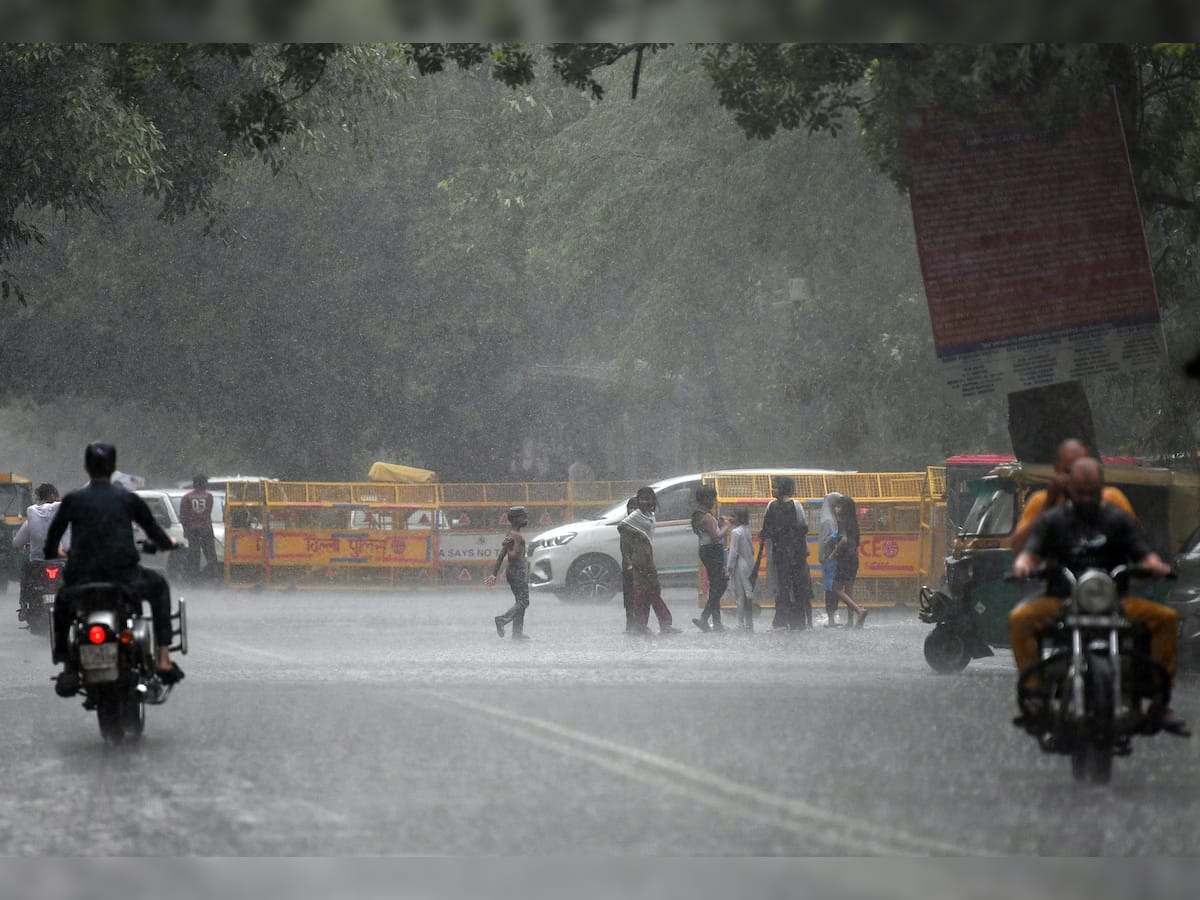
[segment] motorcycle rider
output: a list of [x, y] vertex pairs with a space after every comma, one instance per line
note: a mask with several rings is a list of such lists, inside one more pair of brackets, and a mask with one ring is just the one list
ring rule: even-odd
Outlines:
[[[1076, 438], [1067, 438], [1058, 446], [1053, 468], [1053, 475], [1047, 488], [1033, 492], [1027, 500], [1009, 543], [1014, 553], [1021, 553], [1035, 522], [1042, 513], [1066, 501], [1067, 497], [1066, 489], [1071, 467], [1076, 460], [1090, 455], [1085, 444]], [[1102, 494], [1102, 502], [1115, 505], [1133, 518], [1137, 518], [1129, 500], [1118, 487], [1105, 485]]]
[[[1014, 562], [1012, 572], [1016, 578], [1026, 578], [1048, 557], [1069, 568], [1077, 577], [1090, 567], [1110, 570], [1120, 565], [1133, 563], [1160, 577], [1168, 575], [1172, 569], [1150, 549], [1133, 518], [1115, 506], [1101, 501], [1104, 487], [1102, 466], [1095, 458], [1085, 456], [1072, 462], [1065, 490], [1070, 502], [1053, 508], [1037, 520], [1023, 549]], [[1150, 655], [1164, 668], [1171, 683], [1175, 678], [1178, 614], [1171, 608], [1140, 597], [1124, 597], [1120, 603], [1127, 619], [1144, 622], [1150, 634]], [[1060, 596], [1043, 596], [1020, 603], [1009, 615], [1011, 644], [1018, 671], [1024, 671], [1037, 660], [1038, 632], [1054, 618], [1060, 602]], [[1168, 709], [1150, 709], [1150, 719], [1171, 733], [1187, 737], [1190, 733], [1185, 722]]]
[[[60, 540], [69, 525], [73, 531], [73, 544], [64, 573], [64, 586], [96, 581], [120, 582], [131, 588], [138, 597], [150, 603], [155, 637], [159, 649], [158, 674], [164, 684], [172, 684], [184, 678], [183, 671], [171, 661], [168, 650], [173, 634], [170, 609], [169, 587], [163, 575], [139, 566], [140, 555], [134, 541], [132, 525], [136, 523], [161, 550], [178, 546], [157, 523], [145, 501], [136, 494], [111, 483], [111, 477], [116, 467], [116, 447], [95, 441], [85, 448], [84, 467], [91, 481], [88, 486], [70, 493], [63, 499], [47, 533], [44, 550], [47, 559], [59, 556]], [[69, 626], [75, 614], [74, 605], [66, 592], [60, 594], [54, 608], [56, 661], [65, 665], [56, 682], [56, 691], [61, 696], [72, 696], [79, 688], [79, 674], [65, 657]]]
[[[44, 560], [43, 552], [46, 537], [50, 524], [59, 508], [60, 500], [58, 489], [52, 483], [41, 483], [35, 490], [35, 504], [28, 507], [26, 511], [26, 519], [13, 538], [13, 548], [19, 551], [28, 543], [29, 549], [29, 558], [31, 562], [40, 562]], [[69, 550], [69, 529], [60, 541], [61, 549], [65, 552]]]

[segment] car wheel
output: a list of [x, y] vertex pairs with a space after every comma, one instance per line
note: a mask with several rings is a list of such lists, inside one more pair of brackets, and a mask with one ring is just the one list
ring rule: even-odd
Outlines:
[[621, 574], [618, 564], [607, 556], [596, 554], [582, 556], [571, 565], [566, 578], [566, 593], [562, 596], [569, 601], [594, 602], [606, 602], [621, 590]]

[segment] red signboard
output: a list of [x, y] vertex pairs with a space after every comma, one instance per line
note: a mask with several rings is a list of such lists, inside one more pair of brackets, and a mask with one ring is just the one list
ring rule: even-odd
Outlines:
[[[1051, 135], [1031, 129], [1010, 105], [982, 114], [972, 122], [940, 116], [934, 109], [914, 112], [906, 119], [903, 136], [914, 225], [937, 355], [944, 359], [1016, 349], [1001, 380], [1014, 390], [1154, 362], [1162, 350], [1158, 306], [1134, 183], [1115, 102], [1090, 114], [1063, 135]], [[1097, 329], [1109, 333], [1103, 341], [1094, 340]], [[1112, 330], [1126, 330], [1121, 339], [1113, 341]]]

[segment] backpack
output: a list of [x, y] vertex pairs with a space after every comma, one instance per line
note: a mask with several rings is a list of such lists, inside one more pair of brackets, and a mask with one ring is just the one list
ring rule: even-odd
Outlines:
[[693, 531], [696, 535], [701, 535], [704, 533], [702, 529], [702, 524], [705, 517], [709, 512], [702, 508], [696, 508], [691, 514], [690, 524]]

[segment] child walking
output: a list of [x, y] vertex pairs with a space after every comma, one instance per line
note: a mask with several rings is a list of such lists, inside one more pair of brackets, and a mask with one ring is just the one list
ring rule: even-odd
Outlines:
[[739, 611], [739, 622], [746, 631], [753, 631], [753, 605], [751, 579], [755, 558], [749, 527], [749, 511], [742, 507], [735, 510], [732, 516], [733, 528], [730, 533], [729, 550], [726, 572], [729, 579], [730, 588]]
[[493, 618], [499, 637], [505, 637], [505, 625], [512, 624], [512, 640], [528, 640], [523, 631], [524, 614], [529, 604], [529, 588], [525, 562], [526, 540], [519, 530], [528, 525], [528, 514], [524, 506], [513, 506], [506, 513], [511, 527], [502, 543], [502, 548], [493, 570], [485, 582], [490, 587], [495, 584], [502, 564], [507, 560], [506, 578], [514, 597], [514, 604], [508, 611]]

